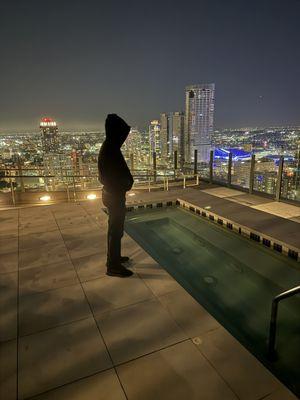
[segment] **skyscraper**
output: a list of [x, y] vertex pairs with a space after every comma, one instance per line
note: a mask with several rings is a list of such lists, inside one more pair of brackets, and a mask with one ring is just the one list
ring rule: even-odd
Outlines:
[[43, 118], [40, 123], [40, 127], [42, 138], [42, 145], [44, 154], [53, 153], [57, 153], [59, 148], [58, 132], [58, 128], [57, 123], [50, 118]]
[[194, 150], [197, 150], [198, 154], [198, 161], [209, 161], [209, 154], [211, 147], [211, 136], [213, 131], [214, 111], [214, 102], [215, 84], [211, 84], [203, 84], [187, 86], [185, 92], [186, 93], [185, 116], [184, 148], [185, 161], [190, 162], [193, 158]]
[[161, 157], [161, 144], [160, 133], [161, 129], [160, 124], [158, 120], [153, 120], [150, 122], [149, 129], [149, 135], [150, 155], [150, 160], [152, 160], [153, 152], [156, 152], [157, 157]]
[[182, 143], [184, 132], [184, 112], [172, 112], [170, 113], [162, 113], [160, 117], [161, 132], [160, 133], [162, 154], [162, 158], [166, 159], [173, 156], [174, 151], [177, 151], [179, 156], [181, 154], [181, 150], [183, 147]]
[[178, 157], [179, 155], [181, 160], [184, 159], [183, 148], [184, 150], [184, 142], [183, 144], [184, 136], [184, 113], [182, 112], [174, 112], [172, 115], [172, 141], [171, 150], [172, 152], [177, 151], [178, 155]]
[[124, 152], [125, 158], [130, 159], [133, 157], [133, 159], [135, 167], [136, 167], [140, 166], [141, 162], [141, 152], [142, 146], [141, 142], [142, 138], [141, 139], [141, 134], [137, 128], [133, 127], [132, 127], [128, 136], [124, 144]]
[[170, 127], [170, 115], [166, 113], [162, 113], [160, 116], [160, 133], [161, 153], [161, 158], [165, 160], [166, 160], [167, 157], [169, 153]]

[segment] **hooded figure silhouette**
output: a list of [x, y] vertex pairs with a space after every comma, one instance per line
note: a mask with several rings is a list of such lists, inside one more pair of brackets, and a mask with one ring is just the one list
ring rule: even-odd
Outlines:
[[108, 114], [105, 124], [106, 138], [100, 149], [98, 160], [99, 180], [103, 184], [102, 199], [104, 204], [107, 208], [108, 212], [107, 254], [107, 275], [123, 277], [131, 276], [133, 273], [121, 264], [128, 261], [129, 257], [121, 257], [121, 239], [123, 235], [126, 209], [125, 202], [126, 191], [130, 190], [133, 184], [133, 178], [121, 152], [121, 147], [128, 135], [131, 127], [121, 118], [115, 114]]

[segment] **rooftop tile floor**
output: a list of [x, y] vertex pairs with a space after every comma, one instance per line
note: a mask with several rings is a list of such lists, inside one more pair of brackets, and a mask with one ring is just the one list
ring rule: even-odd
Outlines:
[[[0, 329], [0, 398], [4, 400], [18, 399], [99, 400], [158, 400], [162, 399], [249, 400], [291, 400], [296, 398], [240, 344], [159, 265], [126, 234], [123, 239], [124, 253], [132, 257], [134, 274], [130, 279], [113, 278], [105, 276], [106, 230], [106, 216], [101, 209], [101, 202], [85, 202], [0, 211], [0, 304], [1, 308]], [[148, 199], [173, 198], [179, 194], [171, 191], [146, 194]], [[199, 191], [187, 188], [185, 196], [196, 196]], [[145, 201], [146, 195], [136, 195], [136, 200]], [[233, 207], [240, 204], [231, 201]], [[219, 198], [205, 193], [210, 198]]]

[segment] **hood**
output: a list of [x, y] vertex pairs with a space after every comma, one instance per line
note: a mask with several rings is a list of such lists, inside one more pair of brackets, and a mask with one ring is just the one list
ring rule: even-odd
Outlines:
[[109, 142], [118, 146], [120, 148], [125, 141], [130, 131], [130, 126], [121, 118], [116, 114], [108, 114], [105, 122], [105, 126], [106, 138]]

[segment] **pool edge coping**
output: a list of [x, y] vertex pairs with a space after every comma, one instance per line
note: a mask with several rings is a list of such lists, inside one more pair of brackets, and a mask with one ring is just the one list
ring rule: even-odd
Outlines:
[[210, 211], [210, 209], [201, 207], [180, 198], [175, 199], [177, 200], [158, 201], [152, 202], [146, 202], [141, 204], [137, 203], [133, 203], [125, 207], [127, 212], [134, 211], [141, 209], [148, 209], [168, 207], [175, 206], [179, 206], [192, 212], [198, 216], [210, 220], [210, 221], [222, 226], [233, 232], [256, 242], [267, 248], [285, 256], [295, 261], [300, 262], [300, 249], [294, 246], [261, 232], [236, 222], [226, 217], [224, 217], [214, 212]]

